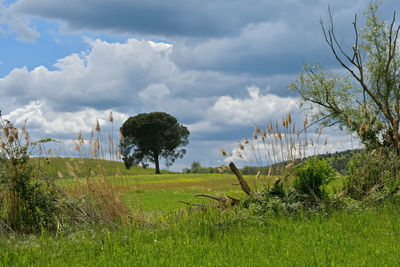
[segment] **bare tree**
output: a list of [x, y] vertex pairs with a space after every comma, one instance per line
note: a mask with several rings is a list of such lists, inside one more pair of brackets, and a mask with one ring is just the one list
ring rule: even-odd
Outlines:
[[399, 114], [400, 96], [400, 54], [397, 47], [400, 26], [396, 25], [396, 12], [389, 23], [378, 15], [379, 3], [371, 1], [366, 15], [366, 22], [364, 27], [358, 28], [356, 14], [353, 22], [354, 38], [353, 44], [349, 46], [338, 40], [335, 29], [333, 16], [330, 8], [327, 24], [321, 19], [322, 30], [325, 40], [336, 60], [344, 70], [345, 74], [339, 72], [325, 71], [320, 65], [316, 66], [306, 64], [297, 79], [289, 85], [289, 89], [299, 92], [301, 98], [301, 105], [312, 113], [314, 121], [326, 126], [337, 124], [352, 133], [356, 133], [370, 150], [379, 147], [391, 148], [400, 156], [400, 139], [399, 132], [400, 118]]

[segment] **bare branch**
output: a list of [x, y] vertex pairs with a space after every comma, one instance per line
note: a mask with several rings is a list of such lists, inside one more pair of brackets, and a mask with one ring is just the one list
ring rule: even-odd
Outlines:
[[217, 201], [223, 201], [224, 199], [225, 198], [210, 196], [212, 195], [200, 194], [196, 194], [195, 197], [205, 197], [210, 198]]
[[205, 208], [206, 206], [202, 204], [191, 203], [189, 202], [179, 200], [178, 202], [188, 205], [199, 206], [197, 207]]
[[250, 196], [252, 194], [251, 190], [249, 186], [243, 177], [243, 176], [233, 162], [231, 162], [230, 161], [229, 166], [232, 171], [236, 176], [240, 183], [242, 189], [246, 194]]

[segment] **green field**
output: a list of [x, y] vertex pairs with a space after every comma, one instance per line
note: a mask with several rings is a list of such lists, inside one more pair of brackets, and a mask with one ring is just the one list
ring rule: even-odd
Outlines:
[[310, 218], [267, 217], [256, 220], [244, 212], [231, 217], [208, 214], [182, 215], [179, 222], [150, 224], [146, 227], [134, 224], [111, 230], [91, 228], [63, 236], [57, 236], [45, 234], [41, 236], [13, 236], [0, 238], [0, 259], [3, 266], [167, 266], [378, 266], [397, 266], [400, 260], [400, 226], [399, 205], [397, 203], [359, 212], [348, 212], [335, 213], [327, 217], [315, 215]]
[[[138, 208], [139, 206], [143, 212], [163, 212], [170, 211], [186, 207], [186, 205], [177, 201], [183, 201], [197, 203], [204, 203], [207, 199], [193, 196], [196, 194], [207, 194], [215, 196], [222, 196], [227, 194], [232, 197], [243, 198], [245, 195], [237, 184], [237, 180], [233, 174], [190, 174], [174, 173], [169, 171], [163, 170], [161, 175], [154, 174], [154, 169], [149, 168], [145, 169], [141, 167], [133, 167], [128, 171], [122, 163], [91, 159], [57, 158], [50, 158], [47, 163], [47, 159], [35, 159], [35, 164], [40, 164], [51, 177], [58, 177], [57, 173], [61, 171], [63, 178], [57, 178], [56, 182], [63, 187], [65, 191], [73, 194], [81, 189], [81, 185], [76, 182], [76, 179], [71, 176], [66, 165], [66, 161], [72, 166], [79, 179], [84, 182], [90, 177], [89, 172], [90, 168], [95, 169], [105, 175], [108, 182], [115, 187], [115, 190], [123, 193], [123, 199], [126, 204]], [[267, 183], [267, 180], [260, 178], [256, 181], [254, 176], [245, 176], [251, 186], [255, 189], [263, 188], [263, 183]], [[98, 177], [89, 178], [89, 180], [96, 181]], [[115, 174], [120, 172], [120, 176]]]
[[[233, 266], [396, 266], [400, 260], [400, 200], [395, 196], [391, 201], [369, 207], [360, 208], [356, 205], [350, 208], [325, 214], [305, 214], [301, 213], [290, 216], [269, 213], [264, 215], [254, 214], [253, 209], [236, 208], [223, 212], [217, 209], [209, 209], [205, 211], [194, 209], [185, 209], [186, 205], [177, 201], [211, 204], [210, 200], [193, 196], [200, 193], [218, 196], [228, 195], [242, 199], [246, 196], [240, 189], [234, 176], [226, 174], [183, 174], [164, 171], [162, 175], [155, 175], [152, 169], [144, 169], [135, 167], [130, 170], [124, 170], [121, 163], [76, 159], [50, 159], [49, 165], [45, 159], [36, 159], [36, 163], [46, 167], [48, 175], [54, 175], [58, 172], [63, 172], [64, 178], [57, 178], [56, 183], [73, 195], [83, 189], [80, 182], [90, 181], [95, 182], [100, 178], [83, 176], [88, 169], [98, 166], [104, 174], [104, 178], [116, 193], [121, 194], [123, 201], [131, 208], [141, 212], [141, 218], [129, 218], [128, 223], [107, 228], [96, 225], [88, 225], [71, 232], [48, 233], [44, 231], [41, 235], [23, 235], [11, 234], [0, 236], [0, 266]], [[72, 165], [82, 164], [77, 168], [83, 170], [78, 178], [73, 178], [64, 165], [67, 160]], [[251, 187], [261, 189], [266, 180], [252, 176], [245, 176]], [[338, 178], [331, 183], [329, 191], [332, 193], [341, 183], [342, 179]]]

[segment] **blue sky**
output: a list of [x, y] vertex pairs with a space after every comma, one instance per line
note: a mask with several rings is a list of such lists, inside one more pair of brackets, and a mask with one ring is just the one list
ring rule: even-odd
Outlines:
[[[343, 42], [351, 44], [353, 14], [358, 13], [362, 25], [362, 14], [368, 6], [368, 1], [288, 0], [279, 1], [265, 0], [178, 1], [142, 0], [28, 0], [4, 1], [0, 5], [0, 111], [19, 125], [26, 119], [32, 135], [36, 137], [50, 136], [71, 143], [79, 131], [87, 135], [98, 118], [105, 126], [108, 113], [112, 110], [118, 127], [126, 118], [143, 112], [162, 111], [172, 114], [192, 131], [187, 155], [172, 167], [177, 171], [189, 166], [192, 161], [199, 161], [203, 165], [220, 166], [223, 162], [218, 148], [232, 149], [243, 136], [251, 137], [254, 124], [265, 125], [266, 121], [279, 119], [290, 111], [300, 121], [304, 115], [298, 110], [297, 95], [286, 90], [287, 84], [295, 78], [302, 65], [308, 62], [319, 63], [332, 70], [339, 68], [324, 43], [319, 20], [326, 18], [328, 5], [332, 7], [337, 32]], [[351, 148], [349, 139], [344, 132], [332, 130], [327, 132], [333, 149]], [[396, 0], [386, 0], [381, 7], [383, 17], [389, 18], [398, 7]]]

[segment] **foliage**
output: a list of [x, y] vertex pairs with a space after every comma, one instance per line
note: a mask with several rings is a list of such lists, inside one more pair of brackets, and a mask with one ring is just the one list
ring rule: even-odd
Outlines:
[[184, 126], [179, 124], [176, 118], [166, 113], [160, 112], [154, 112], [150, 113], [143, 113], [129, 118], [125, 121], [120, 129], [123, 138], [120, 142], [120, 147], [125, 165], [129, 168], [132, 164], [135, 165], [141, 163], [144, 167], [148, 161], [155, 163], [156, 173], [160, 174], [159, 165], [159, 157], [165, 158], [167, 167], [172, 165], [177, 158], [182, 158], [187, 151], [181, 147], [188, 145], [189, 130]]
[[388, 147], [400, 155], [400, 140], [399, 136], [400, 116], [399, 110], [400, 98], [400, 55], [397, 45], [400, 26], [395, 26], [395, 14], [390, 24], [378, 15], [379, 3], [372, 1], [366, 14], [366, 25], [360, 29], [357, 25], [357, 15], [353, 24], [355, 39], [353, 45], [343, 45], [337, 39], [332, 15], [330, 12], [328, 28], [321, 20], [325, 40], [338, 63], [344, 68], [348, 75], [344, 76], [331, 71], [324, 71], [322, 67], [306, 64], [296, 81], [289, 85], [289, 89], [296, 91], [300, 94], [303, 107], [310, 110], [313, 114], [315, 121], [319, 121], [326, 126], [337, 124], [346, 128], [349, 132], [357, 134], [369, 150], [379, 147]]
[[[338, 151], [331, 153], [327, 153], [315, 155], [310, 157], [314, 157], [316, 156], [320, 159], [325, 159], [334, 170], [342, 175], [346, 174], [347, 170], [347, 165], [355, 153], [358, 153], [362, 151], [362, 149], [350, 149], [352, 150]], [[256, 175], [259, 171], [262, 173], [268, 173], [270, 166], [273, 173], [279, 175], [279, 171], [284, 169], [290, 162], [294, 162], [295, 165], [300, 163], [300, 160], [295, 160], [293, 161], [288, 161], [276, 163], [269, 166], [262, 167], [250, 166], [245, 166], [241, 169], [241, 173], [245, 175]]]
[[183, 169], [183, 173], [205, 173], [203, 174], [210, 173], [232, 173], [231, 171], [227, 166], [223, 165], [219, 167], [202, 167], [200, 163], [201, 162], [195, 161], [191, 164], [191, 168], [185, 168]]
[[[21, 132], [10, 122], [4, 119], [0, 115], [0, 217], [0, 232], [9, 230], [21, 232], [38, 232], [42, 227], [49, 228], [55, 228], [58, 214], [60, 212], [56, 193], [48, 180], [44, 179], [37, 170], [29, 163], [31, 143], [29, 139], [29, 135], [24, 126]], [[39, 142], [47, 142], [50, 140], [47, 139]]]
[[324, 159], [320, 160], [316, 158], [310, 158], [303, 164], [295, 168], [294, 173], [293, 187], [302, 194], [306, 194], [313, 198], [320, 199], [326, 197], [326, 192], [325, 188], [329, 181], [335, 177], [335, 173], [331, 166]]
[[[38, 141], [32, 142], [24, 124], [20, 130], [11, 123], [0, 116], [0, 232], [36, 233], [44, 230], [57, 231], [65, 231], [88, 224], [115, 225], [115, 221], [120, 221], [129, 213], [125, 205], [119, 200], [115, 190], [105, 180], [104, 168], [90, 164], [84, 164], [84, 159], [49, 158], [50, 149], [46, 150], [47, 158], [31, 158], [34, 153], [41, 154], [44, 144], [55, 141], [50, 138], [44, 138]], [[81, 194], [75, 198], [67, 194], [59, 184], [55, 181], [55, 177], [63, 178], [66, 170], [69, 177], [73, 177], [79, 188]], [[79, 152], [84, 143], [82, 136], [76, 145]], [[96, 150], [102, 150], [99, 142], [95, 141]], [[58, 168], [61, 162], [66, 165], [66, 169]], [[77, 175], [85, 175], [85, 183]], [[57, 162], [56, 166], [52, 166], [53, 162]], [[96, 177], [96, 181], [92, 181], [92, 177]]]
[[389, 181], [392, 181], [391, 176], [391, 172], [399, 168], [399, 160], [397, 156], [386, 152], [385, 153], [374, 151], [374, 153], [365, 152], [356, 154], [348, 164], [348, 172], [345, 178], [344, 191], [348, 196], [354, 199], [361, 200], [370, 195], [386, 188], [386, 191], [391, 191], [394, 189], [389, 187], [397, 186], [397, 181], [394, 185]]
[[305, 218], [301, 215], [291, 218], [280, 216], [272, 216], [260, 217], [252, 216], [251, 212], [239, 211], [221, 216], [211, 211], [194, 213], [189, 211], [180, 213], [178, 218], [172, 214], [163, 215], [155, 224], [154, 220], [145, 224], [134, 221], [128, 226], [111, 229], [91, 227], [81, 231], [68, 234], [50, 235], [45, 232], [39, 236], [0, 236], [0, 265], [11, 266], [78, 266], [83, 264], [93, 266], [229, 266], [344, 266], [379, 266], [383, 263], [389, 266], [396, 266], [400, 260], [398, 236], [400, 229], [400, 209], [398, 203], [388, 203], [384, 206], [360, 211], [335, 212], [328, 216], [318, 214]]
[[270, 190], [267, 191], [267, 194], [272, 197], [276, 197], [283, 198], [286, 196], [286, 193], [284, 189], [283, 183], [277, 183], [277, 184], [273, 186]]

